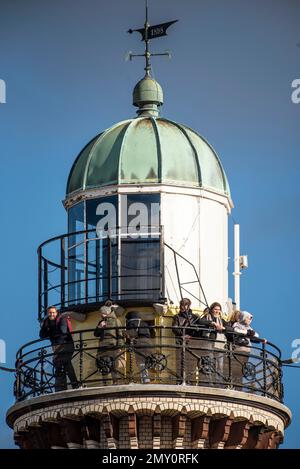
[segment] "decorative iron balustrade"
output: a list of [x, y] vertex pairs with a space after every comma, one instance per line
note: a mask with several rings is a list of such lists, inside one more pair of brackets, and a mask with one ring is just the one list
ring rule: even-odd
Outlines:
[[55, 237], [44, 242], [38, 247], [38, 298], [39, 320], [43, 317], [49, 305], [53, 305], [62, 310], [79, 305], [84, 306], [104, 303], [108, 298], [116, 302], [134, 301], [147, 303], [163, 301], [164, 284], [163, 271], [163, 239], [161, 227], [150, 227], [141, 227], [140, 231], [136, 233], [129, 232], [123, 227], [117, 227], [108, 233], [102, 234], [93, 229], [74, 232]]
[[[108, 299], [125, 306], [134, 304], [151, 305], [159, 302], [164, 303], [166, 299], [165, 258], [166, 250], [170, 254], [168, 262], [167, 271], [174, 265], [174, 276], [171, 281], [177, 292], [178, 297], [188, 296], [197, 300], [206, 307], [207, 301], [197, 271], [192, 263], [174, 250], [170, 245], [164, 242], [163, 227], [142, 227], [138, 233], [128, 233], [124, 227], [117, 227], [108, 235], [102, 236], [94, 229], [69, 233], [48, 240], [41, 244], [38, 250], [38, 301], [39, 321], [45, 316], [49, 305], [55, 306], [62, 311], [73, 308], [88, 309], [104, 303]], [[181, 268], [189, 272], [188, 278], [182, 276]], [[199, 292], [197, 297], [193, 292], [196, 285]]]
[[[250, 347], [240, 347], [235, 344], [237, 334], [233, 334], [233, 343], [209, 339], [212, 329], [201, 329], [202, 337], [193, 337], [188, 339], [175, 337], [174, 327], [156, 326], [150, 328], [152, 337], [129, 338], [127, 328], [118, 328], [118, 342], [114, 345], [106, 345], [93, 335], [94, 329], [73, 332], [74, 350], [72, 361], [76, 376], [76, 383], [68, 383], [64, 389], [74, 387], [89, 387], [140, 383], [145, 384], [156, 384], [206, 386], [242, 391], [268, 397], [282, 402], [283, 393], [280, 350], [274, 344], [261, 342]], [[18, 401], [62, 390], [58, 386], [57, 360], [58, 353], [44, 339], [31, 342], [20, 349], [17, 353], [15, 391], [15, 396]], [[207, 337], [203, 337], [203, 332], [206, 332]], [[117, 331], [114, 327], [110, 332]]]

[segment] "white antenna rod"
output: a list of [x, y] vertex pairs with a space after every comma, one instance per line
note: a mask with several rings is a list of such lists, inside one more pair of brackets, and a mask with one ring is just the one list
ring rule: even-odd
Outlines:
[[235, 224], [234, 227], [234, 274], [233, 272], [234, 278], [234, 296], [237, 310], [240, 310], [240, 274], [241, 276], [240, 269], [240, 228], [239, 224]]

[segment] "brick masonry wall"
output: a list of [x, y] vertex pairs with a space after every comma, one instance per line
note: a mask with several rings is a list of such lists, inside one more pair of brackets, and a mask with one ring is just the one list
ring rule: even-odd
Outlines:
[[172, 435], [173, 431], [172, 430], [172, 418], [167, 416], [166, 417], [162, 417], [162, 421], [161, 442], [161, 449], [165, 449], [172, 448], [173, 444], [173, 440]]
[[141, 416], [138, 420], [138, 438], [140, 443], [139, 446], [140, 449], [151, 449], [153, 446], [152, 424], [152, 417], [150, 416]]
[[120, 418], [119, 425], [119, 449], [123, 449], [130, 448], [129, 428], [128, 417], [129, 416], [125, 416]]
[[[191, 423], [205, 415], [213, 422], [220, 421], [226, 417], [231, 423], [246, 421], [255, 429], [263, 428], [265, 432], [274, 432], [272, 438], [276, 443], [278, 435], [283, 436], [285, 423], [284, 413], [280, 414], [280, 404], [274, 403], [274, 412], [271, 399], [265, 399], [265, 406], [262, 397], [255, 406], [256, 400], [242, 393], [232, 394], [232, 396], [240, 394], [244, 395], [243, 400], [234, 399], [228, 392], [230, 399], [226, 400], [213, 394], [213, 388], [205, 393], [211, 392], [211, 396], [205, 397], [199, 397], [193, 393], [179, 391], [178, 386], [171, 387], [175, 391], [166, 393], [157, 391], [150, 396], [145, 387], [141, 386], [141, 391], [137, 393], [137, 387], [130, 387], [131, 394], [119, 392], [111, 397], [107, 394], [99, 392], [93, 396], [88, 389], [81, 392], [81, 400], [76, 399], [72, 392], [66, 392], [69, 401], [60, 402], [53, 400], [51, 406], [43, 397], [39, 402], [40, 407], [32, 411], [24, 409], [23, 414], [14, 421], [14, 431], [17, 439], [21, 434], [25, 438], [29, 438], [30, 430], [46, 426], [52, 422], [59, 423], [63, 421], [80, 422], [84, 425], [84, 416], [92, 416], [102, 422], [100, 426], [99, 444], [101, 448], [107, 448], [109, 444], [120, 449], [135, 447], [146, 449], [154, 448], [168, 449], [176, 447], [190, 449], [196, 444], [201, 446], [203, 437], [198, 436], [199, 442], [192, 441], [191, 430]], [[153, 437], [154, 416], [159, 429]], [[129, 414], [134, 417], [129, 426]], [[183, 416], [178, 424], [178, 416]], [[107, 418], [111, 420], [107, 428]]]

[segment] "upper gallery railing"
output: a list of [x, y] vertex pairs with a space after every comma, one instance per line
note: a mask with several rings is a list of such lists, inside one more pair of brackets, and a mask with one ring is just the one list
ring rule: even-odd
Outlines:
[[[17, 353], [15, 392], [16, 399], [21, 400], [74, 387], [88, 387], [136, 383], [149, 384], [178, 384], [196, 386], [209, 386], [243, 391], [268, 397], [281, 401], [283, 396], [283, 390], [281, 380], [281, 354], [279, 349], [271, 343], [266, 344], [262, 342], [253, 344], [249, 347], [239, 346], [236, 340], [237, 335], [232, 334], [232, 339], [226, 342], [210, 339], [212, 330], [204, 328], [199, 337], [186, 338], [176, 336], [175, 327], [155, 326], [148, 328], [151, 332], [150, 337], [134, 336], [125, 328], [113, 328], [112, 333], [113, 340], [100, 340], [93, 335], [94, 330], [84, 330], [73, 333], [74, 348], [53, 347], [46, 340], [37, 340], [23, 346]], [[77, 381], [70, 382], [70, 375], [68, 367], [71, 362]]]

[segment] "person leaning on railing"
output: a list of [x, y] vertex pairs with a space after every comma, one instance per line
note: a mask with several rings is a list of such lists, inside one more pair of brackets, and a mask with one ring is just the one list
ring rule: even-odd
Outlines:
[[[182, 381], [184, 368], [185, 372], [186, 382], [192, 384], [196, 381], [196, 371], [201, 357], [207, 355], [207, 353], [203, 348], [201, 338], [206, 328], [210, 329], [211, 328], [222, 331], [221, 326], [210, 320], [203, 319], [193, 313], [190, 307], [192, 302], [187, 298], [183, 298], [180, 302], [179, 309], [180, 309], [179, 313], [174, 316], [172, 325], [174, 334], [176, 338], [176, 371], [178, 379]], [[183, 353], [183, 338], [185, 341], [186, 348], [184, 357]]]
[[225, 383], [228, 372], [228, 367], [225, 358], [225, 352], [227, 341], [228, 333], [234, 332], [231, 323], [222, 318], [222, 308], [220, 303], [214, 302], [204, 312], [203, 318], [214, 323], [216, 327], [210, 332], [204, 332], [202, 336], [208, 339], [207, 343], [209, 348], [213, 350], [210, 357], [211, 359], [211, 372], [209, 376], [211, 383]]
[[109, 384], [108, 375], [111, 374], [113, 384], [117, 384], [118, 377], [123, 376], [124, 369], [124, 352], [122, 349], [124, 346], [124, 336], [120, 320], [116, 316], [115, 312], [111, 304], [108, 306], [102, 306], [99, 311], [100, 315], [100, 319], [94, 331], [94, 336], [99, 338], [99, 346], [97, 354], [96, 362], [98, 370], [103, 376], [104, 384]]
[[[134, 348], [136, 366], [139, 374], [140, 382], [144, 384], [150, 383], [150, 378], [147, 366], [147, 358], [150, 359], [151, 354], [153, 351], [152, 347], [153, 343], [151, 336], [151, 332], [149, 327], [147, 323], [142, 319], [141, 314], [137, 311], [129, 311], [126, 316], [126, 335], [128, 339]], [[152, 330], [154, 334], [154, 330], [152, 329]]]
[[221, 345], [215, 344], [215, 348], [224, 348], [224, 344], [226, 341], [226, 332], [232, 332], [233, 330], [230, 322], [223, 319], [222, 316], [222, 308], [220, 303], [214, 301], [210, 307], [205, 310], [204, 315], [202, 319], [213, 322], [216, 326], [214, 330], [207, 334], [207, 337], [220, 343]]
[[49, 306], [47, 310], [47, 317], [41, 322], [40, 337], [42, 339], [49, 338], [51, 342], [54, 355], [53, 356], [53, 361], [55, 380], [55, 392], [67, 389], [67, 377], [69, 378], [72, 388], [78, 388], [78, 383], [72, 363], [72, 358], [74, 351], [74, 345], [70, 320], [66, 312], [62, 315], [58, 314], [58, 310], [53, 306]]
[[235, 321], [232, 326], [234, 333], [231, 339], [233, 352], [232, 365], [232, 374], [234, 383], [242, 387], [245, 367], [249, 359], [249, 355], [251, 350], [251, 342], [256, 343], [267, 343], [267, 339], [259, 339], [258, 333], [254, 331], [250, 325], [254, 316], [246, 311], [239, 311], [235, 313]]

